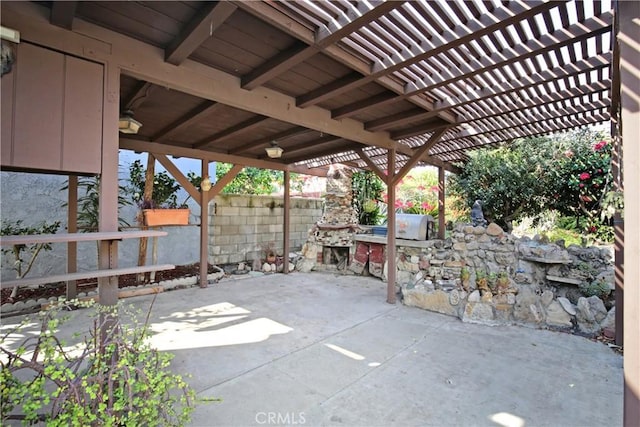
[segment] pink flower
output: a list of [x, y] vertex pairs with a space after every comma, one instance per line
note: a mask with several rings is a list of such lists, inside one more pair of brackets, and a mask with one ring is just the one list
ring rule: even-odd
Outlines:
[[427, 202], [423, 202], [421, 205], [422, 209], [424, 209], [426, 211], [430, 211], [432, 208], [432, 206]]
[[407, 201], [405, 205], [408, 208], [412, 208], [414, 205], [412, 201]]
[[590, 174], [586, 172], [584, 172], [579, 175], [580, 180], [585, 180], [590, 178]]
[[438, 185], [435, 185], [431, 187], [431, 191], [435, 193], [436, 193], [440, 190], [439, 189]]
[[569, 158], [573, 157], [574, 152], [573, 154], [572, 150], [566, 150], [564, 154], [565, 156], [565, 157]]
[[581, 182], [579, 185], [580, 188], [583, 188], [584, 186], [583, 182], [582, 184]]
[[396, 199], [394, 205], [396, 209], [401, 208], [404, 206], [402, 200]]
[[419, 185], [417, 188], [417, 190], [422, 191], [426, 190], [424, 189], [426, 188], [422, 185]]
[[599, 151], [604, 148], [607, 144], [607, 141], [602, 140], [594, 145], [594, 149], [595, 151]]

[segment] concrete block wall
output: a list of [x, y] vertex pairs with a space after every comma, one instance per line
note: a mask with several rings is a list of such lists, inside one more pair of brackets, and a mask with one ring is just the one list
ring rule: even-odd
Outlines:
[[[283, 243], [284, 201], [282, 196], [219, 195], [214, 200], [209, 208], [210, 215], [209, 240], [209, 262], [215, 264], [224, 264], [248, 261], [264, 258], [263, 249], [265, 245], [272, 244], [278, 254], [282, 254]], [[307, 239], [308, 232], [311, 228], [322, 216], [323, 206], [323, 199], [292, 198], [290, 213], [290, 250], [299, 250]]]

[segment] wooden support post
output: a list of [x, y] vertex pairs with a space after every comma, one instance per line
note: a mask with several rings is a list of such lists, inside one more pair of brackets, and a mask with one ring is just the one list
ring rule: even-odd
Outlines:
[[283, 274], [289, 274], [289, 262], [290, 240], [290, 207], [291, 203], [290, 198], [290, 173], [287, 169], [284, 173], [284, 196], [283, 231]]
[[[77, 232], [78, 195], [78, 177], [74, 175], [70, 175], [68, 178], [68, 201], [67, 205], [68, 209], [67, 230], [68, 233], [73, 233]], [[73, 273], [77, 272], [77, 242], [67, 242], [67, 273]], [[77, 295], [77, 280], [70, 280], [66, 282], [66, 296], [67, 300], [75, 299]]]
[[[119, 135], [118, 124], [119, 116], [120, 68], [113, 63], [107, 62], [105, 66], [105, 78], [103, 102], [102, 155], [99, 194], [99, 232], [118, 231], [118, 190]], [[104, 305], [116, 305], [118, 301], [118, 276], [111, 276], [98, 279], [98, 288], [99, 304]], [[102, 241], [99, 246], [98, 263], [100, 269], [116, 269], [118, 264], [117, 247], [116, 241]], [[112, 322], [104, 321], [102, 330], [103, 334]]]
[[395, 284], [396, 280], [396, 246], [395, 242], [396, 228], [396, 219], [394, 205], [396, 191], [395, 190], [395, 173], [396, 153], [394, 149], [388, 150], [387, 175], [388, 213], [387, 224], [387, 302], [390, 304], [395, 304], [396, 300]]
[[640, 285], [637, 280], [640, 275], [640, 224], [637, 220], [640, 216], [640, 200], [637, 196], [637, 192], [628, 190], [637, 188], [640, 184], [640, 51], [638, 44], [640, 38], [640, 3], [633, 1], [616, 1], [619, 30], [616, 35], [620, 55], [619, 68], [613, 70], [620, 73], [620, 92], [621, 120], [623, 149], [624, 199], [625, 217], [632, 220], [625, 223], [624, 280], [624, 411], [623, 426], [637, 426], [640, 419]]
[[[615, 265], [614, 272], [615, 294], [615, 343], [620, 346], [623, 346], [624, 340], [624, 242], [624, 220], [620, 212], [616, 212], [613, 218], [614, 236], [614, 255]], [[612, 164], [613, 186], [614, 191], [620, 192], [624, 191], [621, 163], [622, 159], [622, 151], [621, 137], [617, 120], [612, 122], [611, 131], [613, 144], [612, 155]]]
[[[209, 189], [200, 188], [200, 212], [201, 210], [200, 219], [200, 287], [204, 288], [208, 287], [208, 250], [209, 214], [208, 210], [209, 200]], [[209, 176], [209, 162], [204, 159], [201, 162], [201, 176], [203, 180]]]
[[[155, 158], [153, 154], [148, 153], [147, 164], [145, 174], [145, 185], [142, 198], [144, 206], [148, 206], [153, 199], [153, 185], [155, 174]], [[144, 266], [146, 263], [148, 248], [148, 237], [141, 237], [139, 243], [138, 262], [137, 266]], [[137, 278], [139, 282], [146, 282], [146, 273], [140, 273]], [[148, 229], [144, 224], [144, 219], [142, 216], [139, 218], [142, 231]]]
[[438, 239], [445, 240], [445, 229], [446, 225], [445, 216], [445, 170], [443, 167], [439, 167], [438, 170], [438, 233]]

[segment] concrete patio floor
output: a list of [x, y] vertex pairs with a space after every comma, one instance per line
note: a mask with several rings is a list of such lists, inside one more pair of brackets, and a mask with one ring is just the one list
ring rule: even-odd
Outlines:
[[[516, 326], [494, 327], [463, 323], [455, 318], [385, 302], [385, 284], [378, 279], [320, 273], [292, 273], [223, 281], [206, 289], [195, 288], [159, 294], [153, 306], [154, 345], [176, 354], [171, 366], [176, 372], [193, 375], [188, 380], [200, 396], [221, 398], [223, 402], [199, 404], [193, 415], [192, 426], [310, 425], [361, 426], [622, 426], [622, 357], [603, 344], [567, 334]], [[147, 295], [126, 300], [145, 311], [153, 297]]]

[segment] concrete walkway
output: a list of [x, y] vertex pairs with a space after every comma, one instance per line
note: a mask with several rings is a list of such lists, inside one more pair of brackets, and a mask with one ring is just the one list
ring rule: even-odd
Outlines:
[[[222, 398], [222, 402], [199, 405], [193, 415], [193, 426], [310, 425], [359, 426], [622, 426], [622, 357], [600, 343], [571, 335], [521, 327], [493, 327], [461, 323], [458, 319], [403, 306], [385, 304], [385, 284], [378, 279], [317, 273], [293, 273], [224, 281], [205, 289], [187, 289], [158, 295], [153, 311], [154, 344], [175, 354], [173, 369], [180, 373], [194, 375], [188, 380], [201, 396]], [[145, 310], [152, 297], [139, 297], [126, 300]]]

